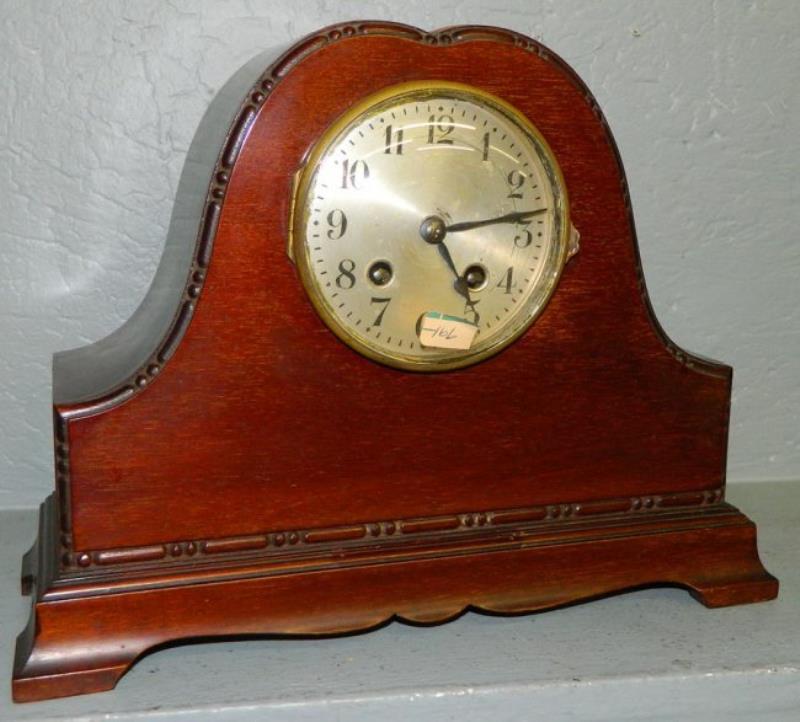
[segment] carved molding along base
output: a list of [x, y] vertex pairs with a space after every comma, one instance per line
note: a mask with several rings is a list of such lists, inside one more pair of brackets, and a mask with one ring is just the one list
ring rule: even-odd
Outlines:
[[[632, 517], [619, 515], [560, 524], [558, 532], [545, 526], [504, 531], [486, 527], [456, 541], [439, 536], [388, 547], [377, 544], [312, 559], [254, 560], [236, 567], [203, 565], [177, 573], [152, 569], [136, 577], [75, 580], [53, 579], [56, 558], [54, 505], [51, 498], [42, 508], [40, 541], [24, 559], [23, 590], [35, 593], [35, 614], [17, 642], [13, 694], [17, 702], [109, 690], [146, 650], [169, 641], [217, 635], [329, 634], [365, 630], [394, 617], [423, 624], [443, 622], [470, 608], [503, 613], [534, 611], [654, 583], [683, 586], [709, 608], [772, 599], [777, 595], [778, 581], [765, 571], [757, 555], [755, 525], [729, 504]], [[297, 602], [309, 595], [328, 599], [327, 608], [309, 616]], [[136, 627], [118, 623], [136, 616]], [[392, 576], [391, 592], [381, 581]]]
[[120, 565], [165, 566], [179, 567], [201, 563], [208, 557], [221, 558], [252, 557], [279, 558], [288, 555], [320, 556], [329, 551], [380, 543], [384, 545], [403, 544], [410, 539], [425, 540], [439, 534], [451, 541], [465, 535], [472, 536], [483, 528], [507, 529], [512, 525], [519, 528], [558, 527], [588, 518], [601, 519], [614, 519], [660, 513], [684, 508], [714, 506], [723, 500], [723, 488], [704, 491], [636, 496], [578, 502], [562, 502], [542, 505], [405, 519], [380, 520], [334, 527], [323, 527], [300, 530], [278, 530], [251, 535], [203, 540], [170, 540], [146, 546], [86, 551], [72, 551], [62, 542], [59, 576], [80, 578], [93, 573], [103, 573], [102, 568]]

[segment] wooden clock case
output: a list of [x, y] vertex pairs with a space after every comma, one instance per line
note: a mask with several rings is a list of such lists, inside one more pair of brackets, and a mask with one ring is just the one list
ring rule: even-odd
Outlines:
[[[755, 524], [723, 500], [732, 369], [679, 350], [661, 330], [646, 295], [624, 172], [610, 131], [591, 93], [569, 67], [538, 42], [507, 30], [461, 26], [431, 33], [392, 23], [356, 22], [323, 30], [297, 44], [269, 67], [262, 57], [247, 66], [221, 91], [201, 125], [187, 161], [162, 262], [146, 299], [126, 326], [95, 345], [56, 355], [54, 366], [56, 490], [41, 507], [39, 539], [23, 561], [23, 590], [34, 595], [30, 622], [17, 643], [12, 693], [19, 702], [109, 689], [145, 650], [172, 640], [232, 634], [326, 634], [366, 629], [391, 618], [440, 623], [470, 607], [502, 613], [535, 610], [650, 584], [679, 584], [710, 607], [773, 599], [779, 586], [758, 561]], [[496, 357], [467, 369], [434, 374], [407, 373], [371, 362], [339, 342], [314, 312], [286, 251], [293, 176], [318, 136], [354, 102], [393, 83], [424, 79], [466, 82], [501, 97], [525, 113], [547, 139], [563, 170], [581, 246], [540, 319], [516, 342]]]

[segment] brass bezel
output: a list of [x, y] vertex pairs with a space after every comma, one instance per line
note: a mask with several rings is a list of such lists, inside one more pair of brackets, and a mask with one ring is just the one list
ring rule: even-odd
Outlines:
[[[424, 372], [446, 371], [473, 365], [498, 353], [519, 338], [544, 310], [557, 285], [570, 254], [570, 232], [569, 200], [562, 172], [551, 148], [539, 130], [518, 109], [499, 97], [474, 86], [448, 81], [412, 81], [389, 86], [360, 100], [339, 117], [318, 139], [294, 176], [290, 204], [289, 233], [286, 252], [297, 267], [301, 281], [316, 311], [329, 329], [348, 346], [371, 360], [397, 369]], [[334, 141], [358, 119], [370, 111], [380, 112], [379, 106], [406, 96], [433, 95], [441, 91], [491, 108], [522, 129], [530, 138], [549, 177], [556, 209], [555, 218], [557, 226], [554, 241], [546, 262], [548, 266], [542, 274], [543, 281], [532, 293], [522, 308], [529, 310], [518, 324], [513, 324], [510, 332], [476, 351], [471, 350], [442, 354], [430, 359], [413, 358], [404, 354], [385, 352], [367, 343], [340, 323], [336, 314], [326, 301], [310, 268], [305, 233], [310, 206], [306, 201], [307, 193], [317, 171], [319, 161]]]

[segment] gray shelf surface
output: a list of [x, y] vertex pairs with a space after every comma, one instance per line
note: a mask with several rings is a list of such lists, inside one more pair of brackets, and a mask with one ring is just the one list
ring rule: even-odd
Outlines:
[[112, 692], [20, 705], [10, 702], [10, 682], [15, 636], [25, 626], [30, 600], [19, 595], [19, 560], [36, 535], [35, 510], [0, 510], [0, 675], [6, 682], [0, 705], [0, 720], [156, 720], [163, 722], [206, 719], [233, 721], [271, 720], [293, 722], [312, 720], [468, 720], [500, 722], [523, 720], [614, 720], [800, 721], [800, 559], [798, 555], [800, 524], [800, 481], [729, 485], [728, 498], [758, 523], [760, 554], [767, 568], [781, 580], [781, 592], [777, 601], [715, 610], [706, 609], [683, 590], [668, 588], [644, 589], [555, 610], [517, 617], [498, 617], [469, 613], [445, 625], [424, 628], [395, 623], [365, 634], [331, 639], [266, 639], [182, 645], [150, 654], [137, 663]]

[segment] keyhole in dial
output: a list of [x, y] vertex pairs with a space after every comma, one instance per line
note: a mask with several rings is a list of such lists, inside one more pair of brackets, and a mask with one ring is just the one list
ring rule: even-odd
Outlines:
[[484, 267], [478, 264], [472, 264], [464, 271], [464, 280], [470, 291], [478, 291], [483, 289], [486, 285], [488, 277], [488, 273]]
[[386, 261], [381, 260], [375, 262], [369, 267], [368, 276], [371, 282], [377, 286], [385, 286], [390, 282], [393, 276], [393, 271], [391, 265]]

